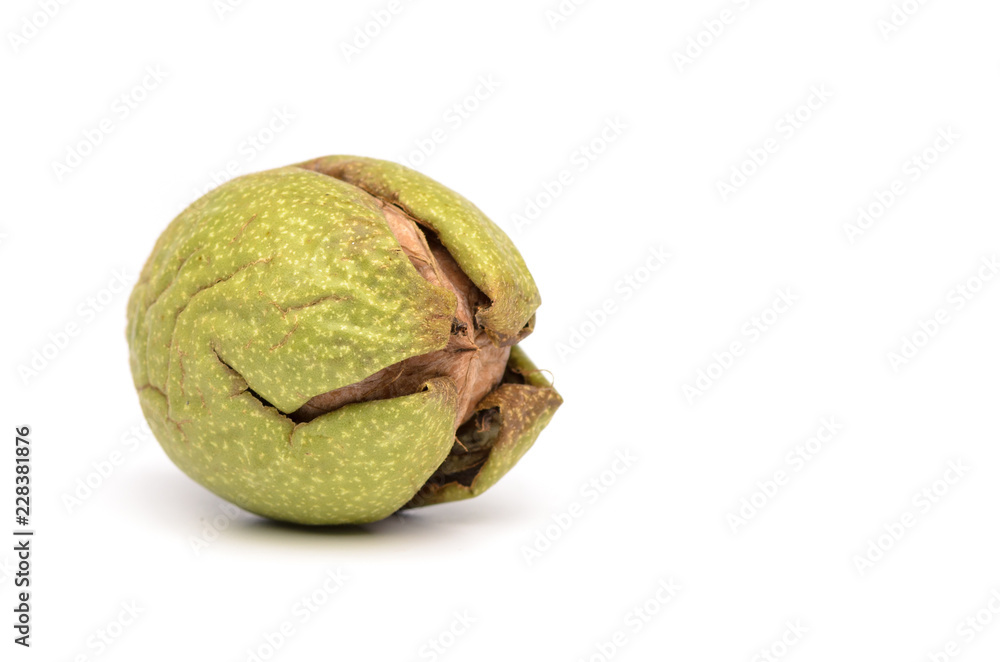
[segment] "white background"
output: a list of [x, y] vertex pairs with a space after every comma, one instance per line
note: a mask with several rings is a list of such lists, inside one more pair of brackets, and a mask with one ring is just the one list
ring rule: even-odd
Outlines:
[[[590, 0], [555, 22], [548, 2], [403, 1], [384, 29], [370, 22], [390, 4], [192, 0], [155, 4], [106, 0], [53, 4], [47, 19], [36, 0], [7, 0], [2, 17], [3, 152], [0, 263], [4, 314], [2, 536], [12, 530], [14, 426], [33, 428], [33, 647], [13, 645], [13, 539], [0, 545], [0, 597], [4, 660], [248, 660], [253, 650], [277, 660], [758, 660], [915, 660], [997, 660], [1000, 648], [1000, 550], [997, 385], [1000, 284], [986, 264], [1000, 252], [997, 193], [1000, 4], [988, 1], [907, 3], [894, 28], [891, 0], [676, 2]], [[121, 274], [130, 289], [159, 232], [227, 167], [243, 174], [337, 152], [405, 160], [471, 199], [512, 235], [534, 273], [544, 300], [527, 352], [553, 375], [566, 403], [523, 461], [490, 492], [473, 501], [425, 509], [369, 526], [315, 531], [278, 526], [231, 509], [176, 469], [146, 432], [128, 370]], [[825, 419], [838, 431], [797, 460]], [[350, 56], [344, 50], [366, 26], [377, 35]], [[324, 577], [328, 570], [349, 577], [335, 593]], [[901, 364], [904, 338], [921, 345]], [[303, 612], [302, 599], [325, 601], [316, 612]], [[646, 261], [660, 248], [672, 256], [663, 264]], [[564, 190], [544, 195], [564, 169]], [[769, 310], [781, 291], [795, 303]], [[79, 333], [53, 346], [71, 323]], [[858, 224], [859, 207], [879, 216]], [[475, 108], [458, 121], [454, 104]]]

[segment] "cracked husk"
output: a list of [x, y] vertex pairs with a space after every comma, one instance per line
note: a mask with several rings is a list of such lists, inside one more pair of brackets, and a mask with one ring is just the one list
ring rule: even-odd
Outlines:
[[421, 174], [392, 163], [355, 157], [327, 157], [297, 165], [245, 176], [220, 186], [184, 210], [159, 237], [129, 301], [127, 327], [132, 373], [144, 413], [167, 455], [189, 476], [218, 495], [250, 511], [274, 519], [309, 524], [359, 523], [379, 520], [401, 509], [473, 497], [490, 487], [521, 458], [561, 404], [561, 398], [515, 343], [531, 332], [540, 297], [522, 258], [507, 236], [467, 200]]

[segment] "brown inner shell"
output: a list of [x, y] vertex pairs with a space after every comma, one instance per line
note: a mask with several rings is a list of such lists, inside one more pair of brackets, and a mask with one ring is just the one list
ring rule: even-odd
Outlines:
[[405, 254], [423, 278], [434, 285], [448, 289], [456, 296], [457, 304], [448, 345], [441, 350], [410, 358], [387, 367], [361, 381], [316, 396], [290, 415], [294, 421], [304, 422], [348, 404], [397, 397], [418, 392], [427, 380], [447, 375], [455, 382], [458, 392], [458, 410], [455, 424], [456, 428], [470, 419], [478, 402], [497, 386], [503, 378], [511, 347], [498, 347], [490, 341], [484, 329], [476, 325], [476, 314], [479, 309], [490, 305], [489, 299], [476, 287], [433, 233], [426, 233], [416, 221], [397, 206], [376, 198], [393, 233]]

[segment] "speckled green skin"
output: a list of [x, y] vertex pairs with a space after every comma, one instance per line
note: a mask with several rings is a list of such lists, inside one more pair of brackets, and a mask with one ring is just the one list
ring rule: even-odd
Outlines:
[[511, 343], [541, 304], [540, 295], [522, 257], [505, 233], [468, 200], [421, 174], [398, 164], [349, 156], [330, 156], [303, 163], [302, 167], [327, 173], [400, 206], [433, 230], [467, 275], [494, 304], [478, 314], [477, 319], [499, 343]]
[[[546, 381], [533, 375], [526, 384], [504, 384], [483, 402], [512, 387], [531, 388], [528, 406], [497, 405], [511, 425], [472, 486], [433, 486], [420, 490], [453, 448], [457, 405], [456, 385], [446, 377], [429, 380], [421, 391], [403, 397], [348, 405], [300, 425], [287, 416], [314, 396], [356, 382], [403, 359], [441, 349], [447, 344], [456, 303], [453, 294], [424, 280], [402, 252], [372, 194], [398, 205], [435, 232], [470, 278], [493, 301], [477, 318], [495, 342], [511, 345], [531, 322], [540, 298], [522, 258], [505, 234], [464, 198], [424, 176], [395, 164], [351, 157], [330, 157], [303, 164], [241, 177], [210, 192], [178, 216], [159, 238], [128, 303], [128, 336], [132, 372], [145, 416], [169, 457], [188, 475], [220, 496], [248, 510], [275, 519], [310, 524], [358, 523], [383, 519], [421, 494], [410, 506], [468, 497], [496, 481], [531, 444], [561, 401]], [[517, 349], [510, 360], [523, 368], [527, 359]]]

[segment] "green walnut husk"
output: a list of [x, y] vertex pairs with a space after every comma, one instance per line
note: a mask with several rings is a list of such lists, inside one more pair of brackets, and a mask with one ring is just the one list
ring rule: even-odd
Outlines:
[[335, 156], [237, 178], [208, 193], [179, 215], [158, 239], [129, 300], [127, 333], [132, 373], [145, 417], [169, 457], [186, 474], [216, 494], [253, 513], [278, 520], [314, 525], [375, 522], [401, 509], [470, 498], [493, 486], [529, 449], [563, 400], [515, 343], [531, 332], [540, 298], [528, 268], [508, 237], [469, 201], [427, 177], [397, 164], [366, 158]]

